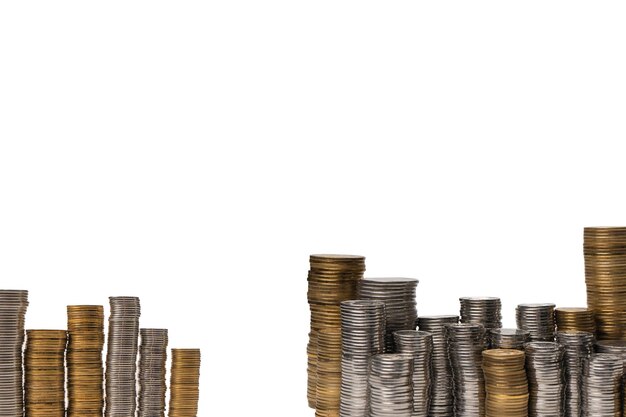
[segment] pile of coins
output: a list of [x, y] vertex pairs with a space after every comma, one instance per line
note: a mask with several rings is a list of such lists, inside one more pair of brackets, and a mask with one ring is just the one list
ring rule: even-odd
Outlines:
[[461, 323], [473, 323], [482, 324], [486, 330], [494, 329], [502, 327], [501, 318], [501, 302], [500, 298], [494, 297], [460, 297], [460, 319]]
[[409, 354], [413, 359], [414, 363], [412, 377], [413, 401], [413, 410], [412, 417], [428, 417], [430, 395], [430, 391], [432, 376], [431, 364], [433, 345], [433, 339], [432, 334], [424, 331], [412, 330], [403, 330], [394, 332], [395, 343], [397, 352]]
[[430, 333], [433, 339], [432, 368], [432, 374], [431, 395], [428, 415], [431, 417], [452, 417], [454, 412], [453, 383], [452, 371], [448, 359], [447, 343], [445, 331], [445, 326], [449, 324], [456, 324], [459, 320], [459, 316], [449, 315], [443, 315], [441, 316], [422, 316], [418, 318], [418, 326], [420, 330]]
[[609, 416], [616, 417], [620, 417], [622, 414], [620, 385], [623, 373], [623, 362], [621, 356], [599, 353], [591, 356], [583, 362], [582, 403], [582, 417], [588, 417]]
[[104, 319], [103, 306], [97, 305], [67, 305], [69, 339], [67, 347], [67, 374], [68, 404], [67, 417], [102, 417], [103, 409], [103, 367], [102, 352], [104, 344]]
[[65, 417], [65, 365], [64, 361], [67, 342], [67, 330], [28, 330], [24, 362], [25, 378], [25, 411], [27, 417]]
[[371, 356], [384, 353], [385, 319], [385, 306], [383, 302], [371, 300], [349, 300], [341, 303], [341, 379], [340, 417], [368, 417], [369, 413], [367, 386], [369, 363]]
[[[602, 341], [598, 341], [595, 346], [598, 353], [605, 353], [614, 355], [620, 357], [624, 366], [624, 376], [622, 380], [622, 398], [626, 400], [626, 341], [618, 340], [606, 340]], [[622, 415], [626, 417], [626, 401], [622, 401]]]
[[555, 304], [546, 303], [544, 304], [521, 304], [516, 307], [516, 318], [517, 328], [530, 331], [530, 341], [554, 341], [555, 335], [555, 323], [554, 312]]
[[168, 417], [196, 417], [198, 409], [200, 368], [201, 356], [199, 349], [172, 349], [171, 379], [170, 384], [170, 399], [168, 413]]
[[317, 391], [317, 410], [339, 410], [341, 379], [341, 350], [342, 344], [341, 333], [341, 329], [333, 328], [326, 328], [319, 331], [317, 337], [317, 349], [318, 353], [317, 362], [317, 380], [318, 384]]
[[0, 290], [0, 394], [2, 398], [0, 402], [0, 417], [23, 417], [23, 377], [22, 366], [23, 362], [22, 351], [24, 340], [24, 325], [25, 315], [28, 305], [28, 291], [22, 290]]
[[368, 380], [369, 390], [370, 417], [411, 417], [413, 410], [412, 403], [411, 374], [413, 366], [413, 360], [410, 355], [389, 353], [372, 356], [370, 366], [370, 371]]
[[168, 333], [167, 329], [156, 329], [140, 328], [141, 341], [139, 352], [140, 354], [138, 378], [139, 385], [138, 408], [138, 417], [146, 417], [165, 416], [166, 368]]
[[584, 244], [585, 276], [587, 292], [587, 304], [594, 314], [599, 339], [626, 340], [626, 227], [586, 227], [584, 231]]
[[482, 352], [486, 395], [486, 417], [528, 417], [528, 384], [525, 369], [525, 355], [522, 351], [511, 349], [491, 349]]
[[492, 329], [487, 332], [488, 336], [488, 340], [490, 348], [497, 349], [511, 349], [524, 350], [524, 344], [530, 341], [530, 332], [526, 330], [502, 328], [500, 329]]
[[582, 373], [581, 375], [583, 361], [589, 358], [593, 352], [594, 344], [594, 337], [592, 333], [576, 331], [571, 332], [557, 332], [557, 342], [564, 347], [564, 359], [566, 383], [565, 402], [565, 407], [566, 415], [571, 416], [579, 416], [581, 412], [581, 393], [580, 388], [582, 384]]
[[448, 343], [448, 357], [452, 368], [454, 391], [454, 416], [482, 416], [485, 412], [485, 393], [484, 376], [482, 368], [482, 353], [486, 347], [485, 328], [480, 324], [461, 323], [446, 325], [446, 335]]
[[[307, 395], [308, 403], [311, 408], [316, 408], [316, 390], [319, 385], [323, 390], [325, 381], [317, 382], [317, 360], [318, 356], [317, 347], [317, 335], [320, 330], [327, 328], [341, 329], [340, 312], [340, 301], [355, 299], [357, 294], [357, 282], [362, 279], [365, 268], [365, 258], [361, 256], [349, 255], [310, 255], [310, 269], [308, 275], [308, 302], [310, 307], [311, 321], [311, 328], [307, 350], [308, 361], [307, 366]], [[336, 395], [337, 404], [339, 397], [339, 391]]]
[[416, 295], [416, 288], [419, 280], [412, 278], [365, 278], [359, 282], [358, 291], [358, 298], [381, 301], [385, 302], [386, 325], [385, 348], [387, 352], [394, 352], [394, 341], [393, 332], [400, 330], [411, 330], [415, 329], [417, 320]]
[[564, 354], [563, 346], [555, 342], [530, 342], [525, 345], [526, 365], [526, 369], [530, 394], [528, 408], [530, 417], [564, 416], [564, 410], [565, 378], [563, 362]]
[[595, 324], [593, 312], [589, 308], [575, 307], [560, 307], [555, 309], [555, 313], [556, 323], [558, 331], [583, 331], [595, 334]]
[[140, 306], [138, 297], [109, 297], [111, 312], [109, 319], [109, 325], [106, 376], [106, 406], [105, 417], [131, 416], [135, 415], [136, 407], [136, 365], [138, 346]]

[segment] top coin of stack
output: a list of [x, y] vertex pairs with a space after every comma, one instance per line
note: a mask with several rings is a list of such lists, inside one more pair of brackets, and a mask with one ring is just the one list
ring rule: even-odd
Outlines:
[[583, 331], [595, 334], [595, 325], [593, 313], [590, 309], [581, 307], [560, 307], [555, 309], [555, 316], [558, 331]]
[[460, 297], [460, 319], [461, 323], [469, 323], [482, 324], [486, 331], [488, 330], [502, 327], [501, 318], [501, 300], [497, 297]]

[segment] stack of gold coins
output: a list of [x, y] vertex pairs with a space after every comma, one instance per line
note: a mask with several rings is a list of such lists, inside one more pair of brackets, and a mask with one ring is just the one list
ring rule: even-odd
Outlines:
[[594, 314], [598, 339], [621, 340], [626, 340], [626, 227], [586, 227], [584, 231], [584, 246], [585, 272], [587, 292], [587, 304]]
[[102, 417], [103, 409], [103, 365], [102, 354], [104, 343], [104, 320], [103, 305], [71, 305], [67, 307], [69, 340], [67, 350], [67, 374], [68, 404], [67, 417]]
[[28, 330], [25, 354], [25, 417], [65, 417], [65, 375], [64, 358], [67, 341], [67, 330]]
[[196, 417], [198, 409], [199, 389], [200, 363], [201, 360], [200, 349], [172, 349], [171, 377], [170, 388], [169, 417]]
[[[321, 399], [322, 407], [331, 404], [337, 404], [336, 408], [317, 410], [317, 415], [322, 416], [338, 414], [339, 406], [339, 392], [330, 389], [336, 381], [318, 380], [318, 334], [323, 329], [332, 328], [341, 329], [340, 305], [341, 301], [356, 299], [357, 283], [362, 278], [365, 268], [365, 260], [364, 256], [346, 255], [310, 255], [310, 269], [308, 275], [308, 301], [310, 306], [311, 320], [311, 328], [307, 350], [308, 364], [308, 375], [307, 394], [309, 406], [317, 409], [317, 399], [318, 395], [327, 396]], [[322, 371], [323, 376], [327, 375]], [[327, 382], [330, 386], [326, 387]]]
[[331, 328], [320, 329], [317, 335], [317, 349], [318, 353], [317, 362], [317, 394], [317, 408], [320, 410], [339, 410], [339, 393], [341, 389], [341, 329]]
[[527, 378], [525, 368], [525, 355], [523, 351], [508, 349], [492, 349], [483, 351], [483, 368], [485, 380], [486, 396], [486, 417], [528, 417], [528, 403], [529, 395]]
[[595, 334], [595, 323], [593, 313], [590, 309], [581, 307], [560, 307], [555, 309], [555, 314], [558, 331], [583, 331]]

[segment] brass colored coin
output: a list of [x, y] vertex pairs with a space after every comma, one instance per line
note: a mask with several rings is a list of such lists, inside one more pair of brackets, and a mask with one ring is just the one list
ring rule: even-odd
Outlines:
[[168, 417], [196, 417], [198, 408], [200, 368], [201, 358], [200, 349], [172, 349], [171, 375], [170, 384], [170, 396]]

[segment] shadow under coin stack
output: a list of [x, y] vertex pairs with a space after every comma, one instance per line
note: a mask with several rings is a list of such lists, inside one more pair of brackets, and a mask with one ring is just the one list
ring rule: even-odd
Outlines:
[[[317, 381], [317, 333], [324, 328], [341, 329], [340, 305], [342, 301], [355, 299], [357, 294], [357, 282], [362, 279], [365, 268], [365, 257], [353, 255], [322, 255], [310, 255], [310, 269], [308, 273], [308, 301], [310, 308], [311, 329], [309, 335], [309, 342], [307, 348], [307, 396], [309, 407], [316, 408], [316, 416], [338, 415], [338, 408], [330, 410], [317, 409], [317, 385], [324, 387], [325, 381]], [[339, 391], [332, 395], [335, 403], [339, 404]], [[322, 399], [327, 403], [332, 399]]]
[[400, 330], [415, 330], [417, 321], [416, 292], [418, 280], [413, 278], [365, 278], [359, 282], [358, 291], [358, 298], [382, 301], [385, 303], [386, 326], [385, 347], [385, 352], [394, 352], [394, 341], [393, 332]]
[[554, 311], [555, 305], [550, 303], [542, 304], [521, 304], [516, 307], [516, 320], [517, 328], [529, 331], [531, 341], [555, 341], [555, 324]]
[[603, 341], [598, 341], [596, 344], [596, 351], [599, 353], [605, 353], [614, 355], [618, 356], [622, 359], [623, 369], [624, 374], [622, 378], [622, 383], [621, 387], [622, 391], [622, 415], [626, 417], [626, 341], [618, 340], [605, 340]]
[[497, 329], [502, 327], [501, 318], [501, 302], [500, 298], [494, 297], [460, 297], [460, 323], [472, 323], [484, 325], [483, 326], [488, 334], [491, 329]]
[[24, 340], [24, 324], [25, 316], [28, 305], [28, 291], [22, 290], [0, 290], [0, 417], [23, 417], [23, 372], [22, 368], [23, 360], [22, 351]]
[[492, 349], [509, 349], [524, 350], [524, 344], [530, 341], [530, 332], [526, 330], [502, 328], [503, 329], [492, 329], [488, 331], [489, 345]]
[[67, 342], [67, 330], [27, 330], [27, 338], [25, 354], [25, 417], [65, 417], [65, 353]]
[[614, 355], [598, 353], [583, 361], [582, 404], [582, 417], [620, 417], [622, 413], [621, 408], [621, 400], [620, 385], [623, 373], [622, 357]]
[[369, 387], [369, 391], [370, 417], [411, 417], [413, 411], [412, 402], [411, 376], [413, 365], [413, 360], [410, 355], [402, 354], [395, 354], [391, 353], [372, 356], [370, 363], [370, 369], [368, 381]]
[[169, 417], [196, 417], [198, 408], [200, 367], [201, 359], [200, 349], [172, 349], [171, 379], [170, 386], [170, 398], [168, 414]]
[[431, 366], [433, 343], [433, 339], [431, 334], [427, 332], [415, 330], [404, 330], [394, 332], [395, 344], [397, 352], [411, 355], [414, 363], [412, 376], [413, 404], [413, 410], [412, 417], [428, 417], [432, 375]]
[[528, 417], [528, 384], [525, 369], [525, 355], [523, 351], [511, 349], [490, 349], [482, 352], [486, 391], [486, 417]]
[[448, 357], [448, 351], [445, 330], [445, 325], [458, 323], [460, 317], [452, 315], [443, 315], [439, 316], [422, 316], [418, 318], [419, 331], [425, 331], [431, 334], [433, 339], [432, 368], [432, 374], [431, 395], [428, 415], [431, 417], [452, 417], [454, 412], [453, 383], [452, 371]]
[[561, 307], [555, 309], [556, 326], [558, 331], [583, 331], [595, 334], [595, 323], [593, 313], [590, 309], [579, 307]]
[[555, 342], [530, 342], [525, 345], [526, 367], [530, 395], [528, 404], [530, 417], [557, 417], [564, 416], [565, 377], [563, 364], [564, 352], [563, 346]]
[[339, 410], [340, 406], [340, 399], [339, 395], [341, 388], [341, 350], [342, 346], [341, 329], [333, 328], [323, 328], [317, 334], [317, 378], [318, 382], [322, 382], [317, 387], [317, 407], [321, 410]]
[[557, 342], [564, 347], [564, 362], [566, 382], [565, 401], [565, 409], [567, 417], [576, 417], [580, 416], [582, 411], [581, 404], [582, 369], [583, 361], [589, 358], [593, 352], [594, 342], [594, 338], [593, 334], [587, 332], [574, 331], [570, 332], [557, 332]]
[[142, 328], [140, 330], [141, 340], [138, 378], [139, 382], [138, 411], [138, 417], [165, 417], [166, 368], [168, 333], [167, 329], [162, 329]]

